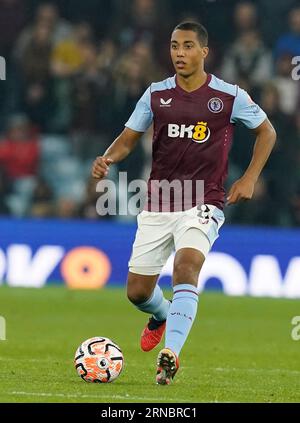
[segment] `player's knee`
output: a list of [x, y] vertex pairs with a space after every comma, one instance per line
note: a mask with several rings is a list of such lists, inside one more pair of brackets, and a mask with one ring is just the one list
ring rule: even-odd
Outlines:
[[127, 286], [127, 297], [129, 301], [135, 305], [140, 304], [148, 300], [149, 298], [149, 293], [146, 292], [144, 288], [136, 286]]

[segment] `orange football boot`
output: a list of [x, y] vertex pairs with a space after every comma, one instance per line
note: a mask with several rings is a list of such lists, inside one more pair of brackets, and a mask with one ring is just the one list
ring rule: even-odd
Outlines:
[[141, 342], [140, 340], [141, 349], [146, 352], [150, 351], [157, 346], [160, 342], [165, 331], [166, 324], [166, 320], [162, 321], [158, 321], [152, 317], [151, 317], [148, 322], [141, 335]]

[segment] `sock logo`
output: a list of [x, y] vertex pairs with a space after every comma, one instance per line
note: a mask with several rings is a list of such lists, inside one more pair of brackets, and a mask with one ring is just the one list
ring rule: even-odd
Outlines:
[[172, 312], [169, 314], [174, 315], [175, 315], [183, 317], [188, 319], [193, 322], [193, 321], [192, 317], [188, 316], [184, 313], [176, 312]]

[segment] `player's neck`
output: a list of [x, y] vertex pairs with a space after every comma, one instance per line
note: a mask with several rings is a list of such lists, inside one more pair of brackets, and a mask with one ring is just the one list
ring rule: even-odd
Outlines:
[[182, 76], [177, 74], [177, 82], [178, 84], [182, 89], [186, 91], [191, 92], [200, 88], [201, 88], [201, 86], [205, 84], [207, 79], [207, 74], [204, 70], [199, 73], [195, 75], [192, 75], [188, 77], [184, 77]]

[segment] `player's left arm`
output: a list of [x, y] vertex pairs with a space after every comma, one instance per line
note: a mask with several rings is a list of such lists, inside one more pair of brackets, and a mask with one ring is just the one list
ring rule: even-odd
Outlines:
[[270, 121], [266, 118], [258, 127], [252, 130], [256, 136], [256, 140], [251, 161], [247, 169], [241, 178], [236, 181], [231, 187], [227, 197], [227, 205], [234, 204], [242, 200], [250, 200], [253, 195], [255, 185], [270, 155], [276, 140], [276, 132]]

